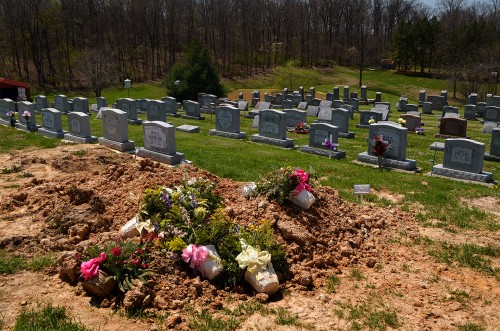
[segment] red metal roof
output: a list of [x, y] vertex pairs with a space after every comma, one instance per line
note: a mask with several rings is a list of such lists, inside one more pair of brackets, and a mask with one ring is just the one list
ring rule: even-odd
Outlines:
[[29, 83], [12, 80], [0, 77], [0, 88], [13, 87], [20, 87], [29, 88], [30, 86], [30, 84]]

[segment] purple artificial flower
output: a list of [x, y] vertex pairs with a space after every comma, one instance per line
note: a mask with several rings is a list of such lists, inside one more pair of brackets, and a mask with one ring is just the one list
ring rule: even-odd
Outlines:
[[171, 208], [172, 207], [172, 203], [168, 195], [165, 190], [162, 190], [161, 193], [161, 197], [165, 202], [168, 208]]

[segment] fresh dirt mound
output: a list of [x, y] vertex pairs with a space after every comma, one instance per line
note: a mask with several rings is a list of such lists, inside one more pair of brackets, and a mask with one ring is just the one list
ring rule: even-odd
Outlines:
[[[116, 153], [100, 146], [61, 146], [55, 149], [0, 156], [3, 168], [20, 167], [20, 172], [2, 175], [0, 211], [0, 249], [30, 256], [51, 251], [58, 256], [70, 251], [80, 250], [89, 245], [115, 238], [121, 226], [136, 214], [144, 189], [159, 186], [174, 186], [186, 178], [200, 177], [209, 179], [217, 184], [216, 192], [222, 196], [226, 214], [241, 225], [255, 224], [264, 219], [271, 221], [278, 242], [285, 244], [291, 268], [289, 274], [280, 276], [282, 292], [269, 299], [279, 305], [291, 301], [282, 296], [283, 292], [291, 291], [301, 296], [315, 297], [323, 289], [329, 276], [342, 273], [355, 266], [376, 274], [375, 265], [383, 266], [404, 256], [409, 260], [413, 258], [398, 248], [392, 251], [389, 240], [403, 231], [410, 239], [420, 236], [414, 216], [394, 208], [380, 208], [369, 205], [361, 206], [344, 201], [333, 188], [317, 187], [313, 190], [317, 202], [307, 212], [289, 202], [283, 205], [258, 199], [247, 200], [242, 194], [243, 183], [215, 176], [192, 165], [173, 167], [124, 154]], [[228, 296], [242, 300], [255, 296], [250, 287], [219, 288], [194, 276], [187, 266], [174, 267], [166, 267], [147, 284], [151, 309], [164, 310], [180, 314], [173, 324], [180, 323], [181, 328], [186, 326], [182, 310], [190, 305], [220, 309]], [[122, 298], [116, 296], [100, 301], [92, 301], [95, 306], [116, 307]], [[360, 289], [351, 288], [339, 298], [351, 300], [348, 295]], [[432, 263], [419, 252], [418, 263]], [[412, 313], [413, 307], [401, 309], [401, 314]], [[379, 280], [382, 287], [392, 287], [383, 278]], [[5, 280], [6, 287], [15, 286], [9, 280]], [[440, 320], [440, 316], [431, 315], [426, 318]], [[392, 269], [386, 279], [393, 279]], [[57, 282], [54, 277], [47, 276], [50, 281]], [[425, 293], [425, 286], [419, 289]], [[67, 288], [67, 283], [59, 286]], [[322, 297], [323, 303], [329, 303]]]

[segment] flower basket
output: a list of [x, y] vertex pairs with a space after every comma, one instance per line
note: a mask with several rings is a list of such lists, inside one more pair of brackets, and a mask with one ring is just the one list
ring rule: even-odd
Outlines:
[[130, 238], [139, 236], [140, 234], [136, 226], [138, 221], [138, 217], [134, 217], [131, 219], [124, 225], [122, 227], [120, 230], [120, 234], [125, 238]]
[[205, 279], [206, 278], [212, 280], [216, 277], [223, 271], [223, 267], [221, 261], [221, 259], [215, 248], [215, 246], [211, 245], [206, 245], [207, 250], [211, 253], [205, 261], [203, 266]]
[[293, 203], [306, 210], [310, 208], [313, 203], [315, 202], [315, 198], [313, 194], [305, 189], [301, 190], [298, 195], [294, 196], [293, 195], [289, 197], [289, 200], [293, 202]]
[[117, 282], [105, 272], [99, 269], [99, 273], [97, 277], [94, 277], [88, 280], [83, 280], [83, 286], [87, 292], [95, 296], [100, 297], [105, 297], [109, 295], [117, 285]]
[[266, 269], [260, 268], [257, 273], [253, 273], [248, 270], [245, 273], [244, 277], [247, 282], [254, 288], [256, 292], [260, 293], [264, 293], [268, 295], [271, 295], [275, 293], [279, 290], [279, 283], [278, 278], [271, 262], [270, 261], [267, 265]]

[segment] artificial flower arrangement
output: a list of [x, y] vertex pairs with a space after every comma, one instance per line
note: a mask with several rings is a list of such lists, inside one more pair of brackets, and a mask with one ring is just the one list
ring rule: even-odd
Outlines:
[[415, 133], [419, 135], [425, 135], [424, 129], [420, 127], [416, 127], [415, 129]]
[[21, 116], [26, 120], [26, 123], [29, 123], [29, 120], [31, 116], [31, 113], [30, 112], [26, 110], [26, 111], [23, 112]]
[[307, 123], [302, 122], [298, 124], [297, 124], [294, 129], [294, 132], [298, 134], [308, 134], [309, 132], [309, 125], [308, 127]]
[[290, 167], [281, 168], [271, 172], [263, 177], [260, 181], [254, 184], [250, 182], [250, 185], [254, 185], [253, 190], [248, 185], [243, 189], [248, 191], [245, 196], [250, 197], [258, 195], [262, 195], [281, 204], [288, 200], [292, 201], [301, 207], [307, 209], [314, 203], [315, 199], [311, 192], [310, 179], [309, 173], [299, 168], [293, 169]]
[[371, 116], [368, 122], [370, 124], [375, 124], [376, 122], [376, 121], [373, 116]]
[[373, 140], [372, 143], [372, 152], [374, 156], [381, 157], [385, 157], [385, 154], [389, 148], [389, 145], [384, 141], [383, 140], [383, 136], [379, 135], [376, 135]]
[[404, 126], [406, 124], [406, 120], [404, 120], [404, 119], [400, 117], [399, 119], [398, 117], [398, 123], [401, 125], [399, 126]]

